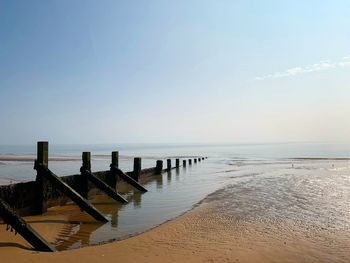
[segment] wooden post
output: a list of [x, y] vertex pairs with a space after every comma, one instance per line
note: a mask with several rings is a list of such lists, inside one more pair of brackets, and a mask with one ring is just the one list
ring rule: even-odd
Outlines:
[[111, 154], [111, 158], [110, 171], [108, 174], [107, 179], [106, 177], [106, 182], [111, 188], [116, 189], [117, 183], [117, 176], [115, 172], [113, 172], [113, 169], [118, 169], [119, 167], [119, 152], [117, 151], [113, 151]]
[[[36, 200], [33, 205], [33, 209], [35, 214], [41, 214], [47, 211], [47, 202], [50, 183], [49, 182], [42, 173], [37, 172], [36, 181]], [[37, 156], [36, 163], [41, 165], [46, 168], [48, 168], [48, 142], [46, 141], [40, 141], [38, 142], [37, 143]]]
[[133, 179], [137, 181], [138, 181], [140, 176], [141, 170], [141, 159], [140, 157], [136, 157], [135, 159], [134, 157], [133, 175]]
[[38, 172], [38, 173], [47, 178], [47, 180], [50, 180], [50, 183], [57, 188], [74, 202], [82, 209], [88, 213], [92, 216], [97, 220], [104, 222], [108, 222], [108, 219], [101, 213], [92, 205], [78, 193], [70, 187], [67, 183], [63, 182], [60, 178], [45, 167], [39, 164], [35, 164], [35, 168]]
[[48, 167], [48, 142], [46, 141], [40, 141], [38, 142], [37, 143], [37, 160], [38, 164], [40, 164], [46, 167]]
[[161, 174], [163, 169], [163, 161], [161, 160], [157, 160], [156, 163], [156, 174]]
[[167, 169], [168, 171], [171, 170], [171, 159], [167, 159]]
[[192, 159], [189, 159], [188, 161], [189, 165], [192, 165]]
[[198, 158], [198, 161], [201, 162], [201, 158]]
[[194, 163], [197, 163], [197, 158], [194, 158]]
[[179, 168], [180, 164], [180, 160], [178, 159], [176, 159], [176, 168]]
[[[121, 196], [115, 191], [115, 187], [113, 188], [98, 178], [94, 176], [91, 172], [91, 153], [89, 152], [83, 152], [82, 156], [83, 162], [81, 169], [82, 182], [83, 186], [82, 193], [80, 193], [83, 197], [87, 199], [88, 193], [88, 180], [92, 182], [95, 186], [104, 192], [109, 196], [115, 200], [123, 203], [127, 203], [127, 200], [125, 199]], [[112, 164], [114, 160], [112, 155]]]
[[83, 172], [86, 170], [89, 171], [91, 171], [91, 153], [89, 152], [83, 152], [82, 155], [82, 166], [80, 170], [81, 172], [80, 174], [75, 176], [74, 179], [74, 187], [80, 195], [86, 199], [88, 199], [88, 190], [89, 192], [88, 185], [88, 179], [84, 174]]
[[83, 152], [82, 155], [82, 167], [86, 170], [91, 171], [91, 152]]
[[113, 151], [111, 155], [111, 165], [112, 165], [117, 168], [119, 168], [119, 152], [117, 151]]
[[186, 160], [183, 160], [183, 167], [186, 167]]

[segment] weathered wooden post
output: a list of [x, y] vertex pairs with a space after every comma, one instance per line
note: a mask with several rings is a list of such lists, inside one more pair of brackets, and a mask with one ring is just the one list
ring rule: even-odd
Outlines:
[[189, 165], [192, 165], [192, 159], [189, 159], [188, 161]]
[[[49, 192], [49, 186], [50, 184], [48, 180], [46, 179], [44, 174], [37, 171], [36, 182], [37, 189], [36, 194], [36, 200], [34, 204], [33, 205], [34, 213], [37, 214], [41, 214], [47, 211], [47, 199]], [[48, 168], [48, 142], [46, 141], [41, 141], [37, 142], [37, 158], [35, 162], [40, 165], [45, 166], [43, 167]]]
[[156, 163], [156, 174], [161, 174], [163, 169], [163, 161], [161, 160], [157, 160]]
[[82, 155], [82, 167], [87, 170], [91, 172], [91, 152], [83, 152]]
[[80, 195], [86, 199], [88, 199], [88, 179], [84, 173], [85, 170], [91, 172], [91, 153], [89, 152], [83, 152], [82, 155], [82, 166], [80, 170], [81, 171], [80, 175], [76, 175], [74, 178], [74, 182], [75, 188]]
[[46, 141], [39, 141], [37, 144], [37, 160], [38, 164], [40, 164], [48, 168], [48, 142]]
[[171, 164], [171, 159], [167, 159], [167, 169], [168, 171], [171, 170], [172, 165]]
[[[125, 181], [137, 189], [143, 192], [147, 192], [147, 189], [146, 189], [136, 181], [132, 175], [130, 176], [126, 174], [121, 170], [119, 168], [119, 153], [118, 151], [114, 151], [113, 153], [112, 151], [112, 159], [110, 167], [111, 167], [108, 178], [107, 183], [108, 185], [114, 189], [116, 189], [117, 181], [119, 179], [121, 179]], [[140, 169], [138, 170], [141, 170], [141, 159], [140, 162]], [[135, 160], [134, 162], [134, 170], [135, 168]]]
[[186, 160], [183, 160], [183, 167], [186, 167]]
[[116, 189], [117, 181], [117, 176], [115, 172], [115, 169], [119, 168], [119, 152], [117, 151], [113, 151], [111, 154], [111, 158], [110, 171], [107, 176], [106, 181], [106, 182], [111, 188]]
[[194, 158], [194, 163], [197, 163], [197, 158]]
[[119, 168], [119, 152], [117, 151], [113, 151], [111, 154], [111, 165], [117, 168]]
[[176, 159], [176, 165], [175, 163], [176, 168], [179, 168], [180, 166], [180, 160], [178, 159]]
[[134, 163], [132, 176], [134, 180], [138, 181], [140, 176], [141, 170], [141, 159], [140, 157], [136, 157], [135, 159], [134, 157]]

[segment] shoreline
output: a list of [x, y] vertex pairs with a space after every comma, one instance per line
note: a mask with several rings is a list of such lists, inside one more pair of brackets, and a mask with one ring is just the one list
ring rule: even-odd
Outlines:
[[[346, 262], [350, 254], [346, 249], [334, 253], [333, 248], [323, 244], [315, 244], [315, 240], [310, 239], [309, 233], [298, 232], [293, 223], [287, 220], [283, 222], [270, 222], [261, 217], [256, 219], [237, 213], [228, 202], [238, 194], [234, 192], [235, 186], [227, 186], [210, 194], [192, 207], [192, 209], [180, 215], [157, 226], [127, 238], [108, 243], [51, 253], [28, 250], [28, 246], [25, 241], [9, 232], [6, 238], [12, 238], [7, 240], [8, 246], [0, 239], [0, 253], [4, 262], [26, 262], [30, 263], [39, 262], [47, 262], [54, 263], [58, 262], [75, 263], [77, 259], [89, 263], [118, 261], [123, 262], [243, 262], [249, 263], [253, 262], [260, 263], [282, 262], [287, 263], [297, 262], [301, 263], [326, 262]], [[32, 224], [39, 233], [44, 233], [49, 242], [58, 234], [68, 230], [59, 227], [53, 228], [53, 224], [44, 223]], [[58, 215], [62, 220], [66, 220], [65, 215]], [[311, 227], [312, 222], [307, 222]]]
[[[84, 222], [88, 224], [99, 224], [83, 211], [80, 211], [78, 207], [73, 203], [69, 203], [61, 206], [59, 205], [48, 208], [48, 212], [41, 215], [25, 216], [22, 218], [33, 227], [32, 222], [45, 225], [45, 221], [49, 222], [52, 221], [57, 223], [52, 223], [48, 224], [54, 228], [49, 230], [44, 227], [39, 227], [34, 224], [34, 228], [46, 237], [48, 241], [52, 244], [56, 236], [60, 236], [58, 222], [62, 223], [65, 220], [64, 224], [69, 225], [77, 225], [81, 222]], [[58, 250], [56, 253], [68, 251], [72, 251], [88, 247], [102, 246], [104, 245], [122, 241], [144, 234], [163, 225], [178, 219], [197, 208], [208, 198], [213, 194], [222, 189], [219, 189], [211, 193], [210, 193], [201, 200], [194, 204], [187, 210], [182, 212], [178, 215], [159, 224], [153, 226], [143, 231], [127, 234], [118, 238], [115, 238], [94, 244], [82, 246], [78, 248], [71, 248], [63, 250]], [[45, 253], [33, 249], [31, 245], [21, 238], [17, 239], [18, 245], [23, 247], [25, 249], [34, 253]], [[0, 217], [0, 252], [1, 254], [2, 241], [4, 224]], [[53, 235], [49, 235], [46, 231], [50, 232]], [[25, 242], [27, 246], [24, 247]], [[11, 241], [13, 241], [11, 237]]]

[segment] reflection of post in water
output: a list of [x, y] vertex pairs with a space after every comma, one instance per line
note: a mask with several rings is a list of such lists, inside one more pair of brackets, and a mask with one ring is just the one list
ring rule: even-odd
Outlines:
[[167, 173], [167, 181], [169, 185], [171, 181], [171, 170], [168, 170]]
[[[61, 231], [59, 235], [57, 249], [61, 251], [66, 249], [84, 246], [89, 246], [94, 241], [90, 239], [92, 235], [100, 228], [106, 224], [91, 222], [81, 222], [80, 225], [75, 225], [70, 224]], [[102, 196], [96, 196], [91, 200], [102, 213], [111, 215], [111, 223], [112, 227], [118, 227], [118, 212], [122, 205], [118, 203], [113, 202], [109, 202], [109, 197], [101, 195]], [[79, 228], [76, 232], [74, 228]]]
[[118, 225], [118, 215], [119, 209], [117, 209], [110, 215], [112, 216], [111, 219], [111, 226], [113, 227], [117, 227]]
[[176, 169], [175, 171], [176, 177], [177, 182], [179, 179], [180, 170], [179, 172], [180, 164], [180, 159], [176, 159], [176, 166], [175, 164]]
[[[91, 243], [90, 238], [92, 233], [93, 233], [102, 226], [105, 224], [97, 223], [94, 222], [92, 223], [77, 225], [70, 225], [66, 227], [59, 234], [59, 238], [58, 236], [57, 240], [58, 246], [57, 244], [56, 249], [59, 251], [66, 250], [70, 248], [85, 246], [87, 246], [91, 245]], [[72, 234], [73, 231], [76, 226], [80, 229], [78, 231]]]
[[171, 179], [171, 171], [172, 167], [171, 163], [171, 159], [167, 159], [167, 180], [168, 184], [170, 183]]
[[105, 215], [111, 215], [111, 224], [114, 228], [115, 227], [118, 225], [118, 212], [123, 206], [123, 204], [114, 202], [114, 199], [111, 203], [111, 198], [105, 195], [99, 195], [101, 196], [96, 196], [91, 199], [91, 202]]
[[133, 199], [132, 197], [134, 208], [140, 208], [141, 206], [142, 195], [140, 191], [135, 191], [134, 189], [133, 194]]
[[180, 168], [178, 167], [176, 167], [175, 172], [177, 182], [179, 179], [180, 172]]
[[160, 175], [155, 177], [156, 179], [156, 185], [157, 189], [162, 189], [163, 187], [163, 175]]

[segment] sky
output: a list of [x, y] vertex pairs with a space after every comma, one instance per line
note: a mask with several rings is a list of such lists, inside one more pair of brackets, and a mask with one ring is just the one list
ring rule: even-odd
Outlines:
[[44, 139], [57, 144], [102, 143], [234, 143], [303, 142], [350, 142], [350, 4], [348, 0], [317, 1], [241, 0], [192, 0], [124, 1], [60, 0], [36, 1], [0, 0], [0, 144], [30, 144]]

